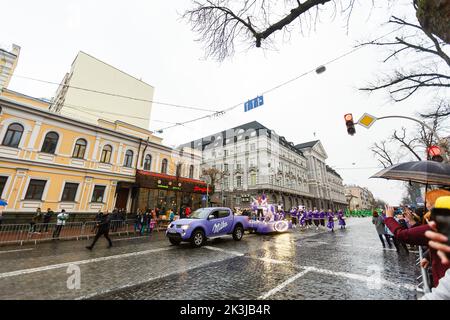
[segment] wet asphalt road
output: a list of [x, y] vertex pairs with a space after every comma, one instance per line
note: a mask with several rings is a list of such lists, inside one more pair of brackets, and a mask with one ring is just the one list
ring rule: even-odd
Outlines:
[[[42, 243], [35, 246], [0, 247], [0, 299], [230, 299], [294, 299], [298, 300], [325, 299], [341, 300], [348, 299], [403, 299], [417, 299], [416, 281], [419, 271], [414, 265], [417, 253], [398, 253], [393, 249], [383, 249], [374, 228], [369, 219], [353, 218], [348, 220], [347, 230], [337, 230], [333, 233], [323, 230], [318, 232], [314, 229], [303, 231], [297, 230], [287, 233], [270, 236], [246, 235], [242, 241], [236, 242], [229, 237], [207, 242], [206, 246], [193, 250], [188, 243], [175, 247], [170, 245], [162, 232], [141, 238], [128, 237], [114, 240], [114, 247], [108, 250], [106, 240], [100, 239], [94, 251], [90, 252], [84, 248], [89, 242], [85, 240]], [[78, 288], [76, 279], [80, 279]]]

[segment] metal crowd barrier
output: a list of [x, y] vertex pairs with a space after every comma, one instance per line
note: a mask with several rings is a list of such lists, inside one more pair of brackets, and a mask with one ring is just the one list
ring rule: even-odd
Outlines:
[[30, 224], [4, 224], [0, 225], [0, 243], [22, 243], [27, 240], [28, 235], [30, 230]]
[[39, 241], [55, 239], [69, 239], [74, 238], [78, 240], [81, 236], [81, 232], [83, 227], [83, 222], [67, 222], [63, 225], [59, 225], [55, 223], [38, 223], [30, 226], [27, 241], [33, 241], [36, 243]]
[[[58, 225], [55, 223], [18, 224], [4, 224], [0, 225], [0, 244], [9, 243], [18, 243], [21, 245], [25, 242], [34, 242], [35, 244], [39, 241], [42, 241], [56, 239], [72, 239], [89, 238], [94, 236], [98, 230], [97, 221], [90, 221], [88, 222], [67, 222], [63, 225]], [[127, 220], [116, 220], [110, 221], [110, 234], [115, 235], [127, 235], [134, 232], [135, 221], [132, 219]]]
[[[429, 283], [428, 271], [424, 268], [421, 266], [420, 266], [421, 272], [421, 276], [420, 276], [416, 279], [421, 282], [419, 282], [419, 287], [422, 286], [422, 289], [424, 293], [428, 293], [431, 292], [430, 286]], [[419, 246], [419, 258], [417, 264], [418, 265], [420, 265], [420, 262], [424, 257], [423, 254], [423, 250], [422, 246]]]

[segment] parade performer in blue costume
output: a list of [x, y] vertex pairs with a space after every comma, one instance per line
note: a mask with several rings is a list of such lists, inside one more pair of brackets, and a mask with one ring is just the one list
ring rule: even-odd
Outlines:
[[306, 218], [307, 212], [303, 209], [301, 209], [298, 214], [299, 222], [301, 227], [305, 227], [306, 222]]
[[334, 214], [331, 209], [329, 209], [328, 214], [328, 221], [327, 228], [328, 228], [332, 231], [330, 232], [334, 232]]
[[319, 214], [319, 218], [320, 226], [324, 227], [325, 229], [325, 219], [327, 215], [326, 214], [324, 210], [322, 208]]
[[313, 212], [310, 210], [309, 210], [306, 215], [306, 222], [307, 228], [310, 228], [312, 225]]
[[339, 225], [341, 229], [345, 229], [346, 228], [346, 224], [344, 214], [342, 210], [341, 209], [338, 211], [338, 215]]
[[316, 227], [316, 230], [319, 230], [320, 220], [320, 214], [318, 210], [316, 209], [318, 208], [314, 208], [312, 215], [313, 222]]
[[293, 226], [293, 228], [297, 228], [298, 216], [298, 211], [296, 207], [294, 207], [291, 211], [291, 218]]

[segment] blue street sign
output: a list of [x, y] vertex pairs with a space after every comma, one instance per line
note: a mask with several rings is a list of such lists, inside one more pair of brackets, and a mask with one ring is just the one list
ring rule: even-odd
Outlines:
[[258, 107], [264, 104], [264, 101], [263, 96], [259, 96], [255, 98], [246, 102], [244, 105], [244, 111], [246, 112]]
[[206, 201], [207, 200], [207, 196], [205, 195], [202, 196], [202, 201]]

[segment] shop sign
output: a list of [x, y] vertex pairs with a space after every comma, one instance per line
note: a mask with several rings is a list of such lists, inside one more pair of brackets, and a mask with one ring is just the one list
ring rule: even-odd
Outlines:
[[194, 187], [193, 191], [195, 192], [199, 192], [206, 193], [208, 191], [207, 188], [203, 188], [198, 186], [194, 186]]

